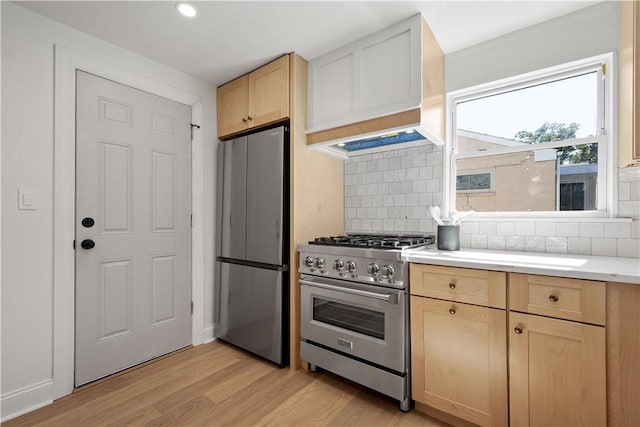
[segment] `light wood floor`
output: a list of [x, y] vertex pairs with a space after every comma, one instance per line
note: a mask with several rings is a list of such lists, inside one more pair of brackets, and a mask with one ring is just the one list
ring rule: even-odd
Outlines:
[[179, 352], [141, 367], [86, 387], [43, 408], [4, 423], [4, 427], [25, 426], [114, 426], [118, 425], [187, 426], [251, 426], [255, 425], [292, 426], [408, 426], [443, 427], [447, 425], [413, 410], [406, 414], [399, 410], [396, 401], [326, 372], [313, 373], [302, 370], [291, 372], [223, 343], [214, 342]]

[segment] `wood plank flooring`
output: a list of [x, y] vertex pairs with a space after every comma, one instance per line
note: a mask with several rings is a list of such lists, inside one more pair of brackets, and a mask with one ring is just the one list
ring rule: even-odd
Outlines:
[[443, 427], [448, 425], [413, 410], [408, 413], [401, 412], [395, 400], [326, 372], [313, 373], [302, 370], [292, 372], [258, 358], [227, 344], [217, 341], [176, 353], [125, 373], [85, 387], [43, 408], [3, 423], [4, 427], [33, 426], [191, 426], [405, 426]]

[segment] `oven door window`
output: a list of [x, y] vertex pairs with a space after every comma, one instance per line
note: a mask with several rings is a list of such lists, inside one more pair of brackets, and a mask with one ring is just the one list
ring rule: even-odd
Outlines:
[[313, 297], [313, 319], [317, 321], [366, 335], [372, 337], [383, 340], [385, 339], [385, 313], [336, 302], [320, 298]]

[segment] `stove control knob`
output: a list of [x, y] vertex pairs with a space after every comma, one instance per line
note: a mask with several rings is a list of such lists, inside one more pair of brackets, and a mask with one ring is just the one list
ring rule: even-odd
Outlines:
[[382, 276], [388, 279], [392, 279], [392, 278], [394, 274], [394, 270], [392, 266], [386, 265], [382, 267]]
[[339, 271], [343, 271], [345, 266], [344, 261], [340, 259], [336, 259], [333, 265], [335, 270]]
[[315, 266], [320, 269], [324, 268], [325, 264], [325, 262], [324, 258], [318, 257], [315, 260]]
[[356, 263], [352, 261], [348, 261], [347, 264], [347, 271], [352, 274], [357, 272], [357, 265]]
[[380, 272], [380, 268], [376, 263], [372, 263], [368, 265], [367, 270], [368, 274], [372, 276], [374, 276]]
[[312, 257], [308, 256], [307, 256], [304, 261], [304, 265], [309, 268], [312, 268], [314, 265], [314, 261]]

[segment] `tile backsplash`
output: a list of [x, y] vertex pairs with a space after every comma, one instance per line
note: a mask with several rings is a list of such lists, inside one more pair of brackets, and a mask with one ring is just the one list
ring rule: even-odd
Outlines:
[[[347, 232], [402, 232], [435, 233], [436, 227], [428, 212], [428, 205], [442, 205], [443, 159], [442, 147], [428, 144], [422, 146], [353, 157], [345, 161], [345, 228]], [[460, 237], [462, 248], [539, 252], [566, 254], [640, 257], [640, 168], [619, 169], [619, 216], [633, 219], [632, 223], [618, 220], [552, 221], [541, 221], [517, 219], [500, 221], [473, 221], [473, 217], [463, 221]]]

